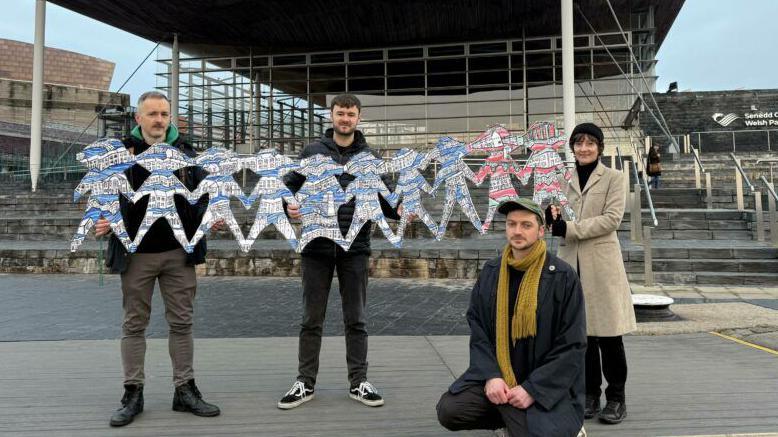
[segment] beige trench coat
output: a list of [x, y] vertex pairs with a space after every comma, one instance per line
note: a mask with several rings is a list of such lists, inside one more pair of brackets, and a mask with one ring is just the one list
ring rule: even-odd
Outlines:
[[625, 187], [622, 173], [598, 163], [581, 192], [577, 171], [573, 172], [572, 180], [566, 189], [566, 195], [576, 215], [576, 221], [567, 221], [566, 235], [559, 247], [558, 256], [578, 270], [584, 293], [588, 335], [603, 337], [620, 336], [636, 329], [636, 323], [629, 285], [616, 232], [623, 217], [625, 205]]

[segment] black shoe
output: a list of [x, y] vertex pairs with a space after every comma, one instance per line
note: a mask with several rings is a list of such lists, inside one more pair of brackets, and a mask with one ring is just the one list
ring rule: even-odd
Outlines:
[[314, 398], [314, 388], [301, 381], [296, 381], [282, 399], [277, 404], [278, 409], [291, 409], [311, 400]]
[[193, 378], [184, 384], [176, 387], [174, 396], [172, 410], [182, 412], [190, 412], [196, 416], [207, 417], [213, 417], [220, 415], [220, 409], [216, 406], [206, 402], [202, 399], [202, 395], [196, 386]]
[[622, 422], [627, 416], [627, 411], [626, 406], [624, 402], [612, 401], [608, 401], [604, 409], [600, 412], [599, 416], [599, 420], [604, 423], [609, 424], [618, 424]]
[[124, 426], [132, 422], [135, 416], [139, 414], [143, 411], [144, 404], [143, 391], [143, 385], [128, 385], [130, 384], [124, 386], [125, 392], [121, 400], [122, 407], [113, 413], [110, 420], [110, 425], [115, 427]]
[[384, 405], [384, 400], [377, 390], [371, 383], [364, 381], [358, 385], [350, 388], [349, 397], [367, 406], [376, 407]]
[[596, 414], [600, 412], [600, 399], [594, 397], [586, 396], [585, 404], [584, 417], [585, 419], [589, 419], [593, 418]]

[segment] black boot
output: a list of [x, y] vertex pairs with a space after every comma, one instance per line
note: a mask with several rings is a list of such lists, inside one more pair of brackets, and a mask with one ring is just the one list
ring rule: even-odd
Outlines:
[[115, 427], [127, 425], [133, 421], [134, 417], [142, 412], [144, 406], [143, 389], [143, 385], [132, 385], [124, 384], [125, 392], [121, 400], [122, 407], [113, 413], [110, 420], [110, 425]]
[[585, 419], [589, 419], [593, 418], [596, 414], [600, 412], [600, 399], [594, 397], [586, 396], [585, 404], [584, 417]]
[[175, 392], [172, 409], [181, 412], [190, 412], [197, 416], [208, 417], [219, 416], [220, 410], [217, 406], [208, 403], [202, 400], [202, 396], [195, 384], [194, 378], [185, 383], [175, 388]]
[[627, 416], [627, 411], [625, 403], [622, 401], [607, 401], [605, 408], [601, 412], [599, 416], [599, 420], [604, 423], [609, 424], [618, 424], [622, 422]]

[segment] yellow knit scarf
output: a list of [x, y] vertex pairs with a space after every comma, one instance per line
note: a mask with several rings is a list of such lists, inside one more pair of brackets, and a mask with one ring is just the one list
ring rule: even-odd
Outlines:
[[496, 351], [498, 363], [503, 377], [509, 387], [514, 388], [517, 384], [516, 378], [511, 365], [508, 327], [509, 321], [509, 277], [508, 266], [525, 272], [518, 291], [519, 295], [515, 304], [510, 335], [511, 344], [515, 345], [516, 341], [523, 338], [534, 337], [537, 329], [536, 318], [538, 289], [542, 270], [546, 257], [546, 244], [544, 240], [538, 240], [533, 246], [529, 254], [521, 260], [514, 260], [510, 244], [506, 245], [501, 261], [497, 291], [496, 314]]

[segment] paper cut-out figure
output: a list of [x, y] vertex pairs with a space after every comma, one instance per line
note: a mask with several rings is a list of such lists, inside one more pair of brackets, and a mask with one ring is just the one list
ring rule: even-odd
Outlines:
[[[402, 198], [403, 208], [400, 221], [395, 234], [400, 237], [400, 246], [407, 225], [411, 221], [410, 217], [415, 215], [423, 221], [433, 235], [437, 235], [437, 225], [423, 205], [420, 192], [432, 193], [432, 188], [421, 173], [429, 164], [429, 160], [426, 155], [420, 154], [413, 149], [403, 148], [395, 153], [392, 159], [386, 163], [387, 172], [399, 173], [395, 189], [396, 199]], [[392, 203], [393, 207], [397, 205]]]
[[297, 250], [298, 240], [294, 230], [286, 215], [283, 202], [295, 206], [297, 202], [292, 192], [283, 183], [282, 177], [291, 171], [298, 171], [300, 167], [299, 162], [278, 153], [275, 149], [263, 149], [253, 155], [241, 159], [243, 168], [249, 169], [258, 175], [260, 179], [244, 204], [247, 208], [259, 198], [259, 204], [255, 219], [242, 247], [244, 252], [249, 251], [254, 242], [264, 228], [272, 224], [287, 240], [293, 249]]
[[137, 202], [146, 195], [150, 196], [146, 211], [133, 243], [138, 246], [155, 221], [161, 218], [167, 219], [175, 238], [188, 254], [193, 251], [194, 246], [190, 244], [175, 206], [174, 194], [185, 196], [190, 203], [195, 204], [198, 198], [193, 195], [174, 174], [175, 170], [194, 165], [193, 161], [176, 148], [164, 143], [157, 143], [136, 157], [136, 162], [146, 169], [151, 173], [134, 195], [132, 201]]
[[520, 172], [519, 165], [510, 155], [515, 149], [523, 145], [523, 137], [513, 134], [500, 124], [491, 127], [468, 145], [468, 151], [481, 151], [489, 153], [475, 176], [476, 183], [481, 184], [488, 174], [490, 176], [489, 199], [489, 208], [483, 226], [483, 232], [488, 230], [498, 207], [501, 202], [510, 198], [517, 198], [518, 194], [511, 180], [511, 174], [516, 175]]
[[226, 223], [241, 247], [246, 244], [241, 229], [230, 208], [230, 197], [236, 197], [245, 205], [248, 201], [241, 188], [232, 175], [241, 169], [241, 162], [234, 152], [221, 147], [211, 147], [195, 158], [194, 162], [209, 173], [191, 194], [192, 198], [198, 199], [205, 194], [209, 194], [208, 207], [195, 233], [189, 243], [193, 248], [202, 237], [206, 235], [215, 223], [222, 220]]
[[71, 252], [76, 251], [83, 241], [87, 233], [102, 216], [109, 221], [111, 229], [128, 252], [134, 252], [137, 247], [130, 238], [126, 230], [120, 208], [119, 195], [122, 194], [129, 199], [133, 196], [133, 191], [124, 171], [135, 164], [134, 158], [119, 139], [102, 139], [85, 147], [82, 151], [77, 154], [77, 160], [86, 166], [89, 170], [74, 191], [73, 201], [77, 202], [81, 196], [90, 192], [85, 213], [71, 242]]
[[343, 173], [343, 167], [327, 156], [317, 154], [301, 160], [298, 173], [306, 177], [305, 181], [297, 192], [295, 196], [300, 206], [302, 224], [300, 240], [296, 251], [301, 252], [308, 243], [318, 237], [323, 237], [332, 240], [346, 251], [350, 245], [344, 238], [339, 228], [337, 213], [339, 207], [349, 201], [336, 176]]
[[349, 248], [359, 232], [368, 221], [372, 221], [378, 224], [386, 238], [395, 246], [399, 247], [400, 237], [393, 232], [384, 215], [378, 195], [382, 195], [387, 202], [396, 205], [398, 196], [388, 190], [380, 176], [386, 172], [386, 166], [384, 161], [369, 152], [361, 152], [350, 159], [344, 166], [344, 172], [352, 175], [356, 178], [346, 187], [346, 195], [347, 199], [355, 198], [355, 207], [351, 225], [345, 237]]
[[473, 204], [467, 184], [467, 178], [476, 183], [475, 175], [462, 158], [468, 153], [466, 145], [450, 137], [443, 137], [438, 140], [434, 149], [428, 152], [427, 158], [436, 160], [441, 164], [433, 185], [433, 193], [444, 181], [446, 189], [445, 202], [443, 214], [439, 222], [436, 239], [441, 240], [445, 233], [447, 225], [453, 211], [454, 203], [458, 203], [473, 225], [480, 233], [484, 233], [481, 221]]
[[569, 182], [572, 174], [569, 170], [565, 170], [565, 165], [558, 152], [559, 148], [566, 143], [565, 137], [559, 133], [554, 124], [549, 122], [536, 122], [529, 126], [526, 136], [528, 147], [532, 152], [525, 166], [517, 175], [524, 186], [528, 183], [530, 175], [534, 174], [534, 188], [533, 201], [541, 206], [547, 200], [551, 201], [556, 200], [564, 210], [570, 220], [575, 220], [575, 215], [561, 187], [560, 176]]

